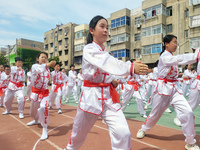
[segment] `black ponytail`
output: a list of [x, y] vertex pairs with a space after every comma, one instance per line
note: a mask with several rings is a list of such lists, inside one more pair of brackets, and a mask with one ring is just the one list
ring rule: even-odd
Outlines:
[[[103, 17], [99, 15], [96, 16], [91, 20], [89, 24], [89, 28], [95, 29], [96, 25], [99, 20], [104, 19], [108, 22], [107, 19], [106, 19]], [[89, 33], [87, 37], [87, 44], [94, 42], [93, 41], [93, 37], [91, 33], [89, 31]]]
[[169, 34], [170, 35], [166, 35], [163, 39], [163, 42], [162, 43], [163, 47], [161, 52], [160, 55], [162, 55], [162, 54], [165, 50], [166, 48], [165, 43], [170, 43], [174, 37], [175, 38], [177, 39], [177, 37], [173, 35]]

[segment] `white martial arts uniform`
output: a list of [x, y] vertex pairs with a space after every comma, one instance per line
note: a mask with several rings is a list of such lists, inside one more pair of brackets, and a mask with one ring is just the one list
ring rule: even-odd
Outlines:
[[83, 88], [84, 78], [83, 80], [82, 74], [78, 73], [77, 78], [78, 76], [77, 83], [77, 94], [78, 96], [81, 92]]
[[21, 81], [25, 82], [25, 73], [23, 69], [22, 69], [19, 71], [17, 66], [13, 66], [12, 68], [11, 66], [11, 77], [10, 82], [8, 86], [8, 88], [5, 93], [4, 103], [5, 103], [6, 108], [7, 112], [10, 112], [12, 108], [12, 102], [15, 96], [17, 98], [18, 104], [18, 109], [19, 113], [23, 113], [24, 109], [25, 101], [23, 88], [24, 86], [25, 85], [21, 83]]
[[6, 75], [5, 71], [4, 73], [3, 71], [0, 75], [0, 106], [4, 106], [5, 108], [4, 99], [5, 93], [7, 89], [8, 85], [10, 81], [10, 75]]
[[197, 77], [193, 82], [191, 85], [190, 95], [188, 101], [188, 102], [192, 109], [194, 111], [196, 108], [200, 103], [200, 64], [198, 61], [197, 72]]
[[183, 76], [186, 76], [190, 78], [188, 79], [183, 79], [183, 96], [185, 97], [188, 92], [189, 88], [190, 90], [191, 81], [192, 83], [192, 78], [196, 77], [195, 76], [192, 72], [192, 71], [187, 69], [186, 71], [185, 69]]
[[169, 51], [165, 50], [165, 51], [160, 57], [158, 65], [158, 77], [157, 86], [153, 96], [153, 101], [152, 110], [147, 118], [145, 122], [142, 126], [142, 131], [146, 132], [153, 127], [162, 115], [163, 113], [170, 105], [170, 103], [176, 112], [177, 116], [181, 122], [182, 126], [182, 131], [184, 135], [186, 138], [185, 142], [189, 144], [193, 144], [197, 141], [194, 138], [196, 134], [195, 131], [194, 115], [191, 108], [185, 98], [182, 94], [182, 90], [178, 83], [177, 76], [178, 78], [178, 65], [184, 65], [189, 63], [191, 64], [196, 62], [198, 54], [197, 52], [193, 54], [188, 54], [173, 56]]
[[32, 91], [31, 78], [31, 72], [29, 72], [31, 71], [27, 72], [27, 93], [28, 99], [30, 99], [31, 91]]
[[110, 88], [112, 89], [111, 83], [113, 79], [113, 75], [122, 76], [127, 76], [133, 73], [134, 66], [130, 61], [126, 62], [121, 61], [116, 59], [94, 42], [85, 46], [83, 52], [83, 59], [82, 68], [83, 72], [82, 74], [84, 81], [84, 85], [79, 104], [79, 108], [77, 109], [77, 113], [75, 118], [71, 136], [70, 140], [67, 146], [68, 150], [78, 150], [85, 140], [88, 133], [100, 115], [107, 124], [111, 139], [111, 145], [113, 150], [117, 150], [121, 149], [126, 150], [130, 150], [131, 146], [131, 135], [128, 126], [127, 122], [122, 111], [121, 110], [121, 106], [119, 102], [119, 94], [117, 99], [111, 97]]
[[68, 75], [67, 90], [66, 88], [67, 94], [66, 102], [67, 101], [69, 101], [71, 94], [71, 93], [73, 89], [74, 99], [77, 103], [78, 101], [77, 89], [76, 84], [76, 79], [77, 75], [76, 77], [76, 71], [74, 71], [70, 70]]
[[50, 72], [48, 68], [47, 69], [47, 64], [41, 64], [43, 65], [35, 64], [32, 67], [31, 76], [31, 80], [32, 90], [31, 97], [30, 95], [31, 101], [30, 116], [36, 121], [38, 121], [39, 120], [41, 124], [46, 129], [49, 123], [49, 110], [48, 112], [49, 95], [48, 84], [50, 80]]
[[59, 71], [53, 71], [52, 73], [51, 71], [52, 85], [50, 96], [50, 100], [49, 104], [51, 108], [54, 104], [54, 101], [56, 97], [56, 103], [55, 101], [56, 107], [57, 109], [61, 108], [62, 96], [62, 88], [67, 79], [67, 77], [63, 72]]

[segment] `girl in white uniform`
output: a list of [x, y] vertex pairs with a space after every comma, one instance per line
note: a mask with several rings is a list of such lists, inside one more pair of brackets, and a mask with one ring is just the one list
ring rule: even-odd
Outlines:
[[75, 150], [79, 149], [84, 142], [88, 133], [100, 115], [104, 119], [108, 127], [111, 139], [111, 143], [112, 149], [117, 150], [117, 149], [130, 150], [131, 148], [131, 136], [128, 125], [121, 109], [120, 101], [119, 96], [113, 87], [117, 87], [118, 83], [117, 80], [113, 80], [114, 76], [112, 75], [123, 76], [127, 76], [128, 74], [139, 73], [144, 74], [147, 70], [147, 66], [141, 63], [135, 63], [135, 65], [129, 61], [128, 62], [124, 62], [114, 58], [109, 53], [105, 51], [103, 44], [106, 40], [108, 36], [108, 24], [106, 19], [101, 16], [95, 16], [91, 21], [89, 25], [89, 32], [87, 43], [90, 43], [84, 47], [83, 54], [83, 59], [82, 66], [84, 83], [83, 92], [82, 92], [74, 123], [70, 140], [67, 146], [67, 150]]
[[166, 108], [168, 108], [171, 104], [177, 114], [177, 116], [180, 120], [182, 124], [182, 131], [185, 137], [186, 137], [185, 142], [187, 143], [185, 147], [188, 150], [199, 149], [199, 148], [196, 144], [195, 145], [196, 141], [194, 138], [196, 134], [195, 131], [194, 115], [191, 108], [183, 95], [177, 79], [178, 75], [178, 65], [184, 65], [190, 63], [195, 63], [197, 60], [199, 53], [200, 52], [195, 52], [195, 53], [173, 56], [173, 54], [172, 53], [176, 51], [177, 45], [177, 37], [173, 35], [166, 35], [163, 40], [165, 46], [161, 54], [158, 65], [158, 80], [156, 90], [154, 93], [153, 98], [154, 101], [152, 106], [152, 110], [146, 120], [142, 127], [138, 132], [137, 134], [137, 138], [144, 138], [146, 132], [152, 128], [156, 123], [162, 115]]
[[32, 92], [31, 78], [31, 68], [29, 72], [27, 72], [27, 94], [28, 98], [25, 100], [28, 101], [30, 100], [31, 90]]
[[48, 54], [44, 52], [40, 52], [37, 57], [38, 64], [35, 64], [32, 66], [31, 77], [32, 92], [30, 97], [31, 99], [30, 115], [34, 120], [26, 124], [29, 126], [39, 124], [39, 120], [43, 128], [42, 137], [41, 135], [41, 140], [44, 140], [48, 138], [47, 129], [49, 122], [49, 110], [48, 112], [49, 94], [48, 85], [50, 78], [50, 70], [47, 68], [52, 67], [54, 67], [56, 62], [55, 61], [51, 61], [51, 62], [47, 64], [47, 62]]
[[1, 82], [0, 87], [0, 107], [5, 107], [4, 100], [5, 93], [7, 89], [8, 85], [10, 81], [10, 66], [6, 65], [5, 66], [5, 72], [2, 72], [0, 75], [0, 84]]
[[82, 75], [82, 69], [80, 69], [78, 74], [77, 77], [78, 78], [77, 81], [77, 95], [79, 96], [83, 88], [83, 85], [84, 81]]
[[67, 79], [64, 84], [62, 90], [62, 97], [63, 101], [66, 101], [67, 90], [66, 92], [67, 87], [68, 77], [66, 73], [66, 70], [63, 68], [61, 71], [66, 75]]
[[6, 110], [3, 114], [10, 114], [11, 112], [12, 106], [12, 102], [14, 99], [14, 95], [17, 98], [18, 104], [19, 118], [22, 119], [24, 118], [24, 114], [23, 116], [25, 102], [24, 93], [23, 89], [25, 80], [25, 73], [23, 69], [22, 68], [22, 58], [18, 57], [15, 57], [15, 62], [16, 66], [12, 66], [11, 69], [11, 78], [10, 82], [8, 86], [8, 89], [6, 90], [4, 102], [5, 102]]
[[61, 108], [62, 96], [62, 89], [64, 84], [67, 79], [67, 77], [63, 72], [59, 71], [60, 69], [60, 63], [59, 65], [58, 61], [54, 67], [54, 71], [52, 73], [51, 71], [52, 85], [51, 92], [49, 97], [50, 99], [49, 105], [49, 109], [53, 109], [52, 108], [54, 104], [54, 99], [55, 101], [56, 107], [58, 110], [58, 114], [62, 114]]

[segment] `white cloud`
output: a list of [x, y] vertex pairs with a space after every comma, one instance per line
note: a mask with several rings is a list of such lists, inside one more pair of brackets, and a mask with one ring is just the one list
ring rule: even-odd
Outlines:
[[3, 25], [10, 25], [10, 21], [4, 19], [0, 19], [0, 24]]

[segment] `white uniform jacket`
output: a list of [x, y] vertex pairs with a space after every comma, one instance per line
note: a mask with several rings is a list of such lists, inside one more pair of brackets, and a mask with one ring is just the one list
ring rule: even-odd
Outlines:
[[74, 86], [76, 83], [76, 74], [77, 76], [76, 71], [74, 71], [70, 70], [68, 76], [68, 80], [67, 85], [70, 86]]
[[2, 71], [0, 81], [2, 90], [3, 90], [4, 93], [6, 91], [4, 90], [8, 87], [10, 80], [10, 75], [6, 75], [6, 74], [7, 73], [3, 72]]
[[192, 72], [191, 70], [186, 69], [184, 72], [183, 76], [186, 76], [190, 78], [188, 79], [183, 79], [185, 85], [186, 84], [191, 84], [192, 80], [192, 78], [195, 78], [195, 76]]
[[[113, 74], [114, 75], [121, 76], [128, 76], [129, 74], [133, 74], [134, 66], [130, 61], [126, 62], [116, 59], [94, 42], [85, 46], [83, 52], [82, 73], [83, 79], [89, 81], [97, 83], [111, 83], [114, 78]], [[86, 112], [92, 113], [96, 115], [100, 115], [102, 113], [103, 109], [103, 101], [110, 108], [116, 111], [117, 111], [122, 108], [121, 107], [120, 103], [113, 103], [110, 93], [110, 88], [109, 86], [105, 87], [88, 87], [84, 86], [83, 91], [81, 95], [79, 106], [80, 109]]]
[[[63, 72], [59, 71], [53, 71], [52, 73], [51, 71], [51, 75], [53, 86], [52, 84], [52, 88], [53, 92], [56, 88], [61, 87], [61, 91], [62, 91], [62, 87], [67, 80], [67, 74], [66, 76]], [[57, 91], [56, 89], [55, 93]]]
[[[40, 64], [35, 64], [32, 66], [31, 77], [31, 81], [32, 87], [42, 91], [43, 90], [47, 90], [48, 88], [48, 84], [50, 80], [50, 73], [49, 69], [48, 69], [46, 64], [38, 65]], [[38, 101], [36, 100], [40, 101], [42, 100], [40, 99], [44, 97], [40, 97], [38, 96], [40, 95], [32, 91], [31, 98], [31, 100]]]
[[83, 84], [84, 78], [83, 80], [82, 74], [78, 73], [77, 78], [78, 76], [77, 86], [82, 86]]
[[190, 88], [192, 89], [196, 89], [197, 88], [200, 92], [200, 64], [198, 61], [197, 70], [197, 77], [192, 83]]
[[31, 72], [29, 72], [31, 71], [27, 72], [27, 85], [30, 85], [31, 83]]
[[195, 63], [199, 54], [198, 52], [186, 54], [181, 55], [173, 56], [173, 54], [166, 50], [165, 51], [160, 57], [158, 65], [158, 78], [156, 90], [158, 93], [158, 94], [162, 95], [171, 96], [173, 92], [174, 88], [178, 93], [182, 94], [182, 90], [180, 86], [177, 81], [178, 73], [178, 65], [183, 65]]
[[12, 66], [11, 69], [11, 77], [10, 82], [8, 86], [8, 89], [13, 90], [22, 90], [22, 86], [23, 87], [21, 83], [19, 82], [24, 81], [25, 81], [25, 73], [23, 69], [22, 69], [19, 71], [17, 66]]

